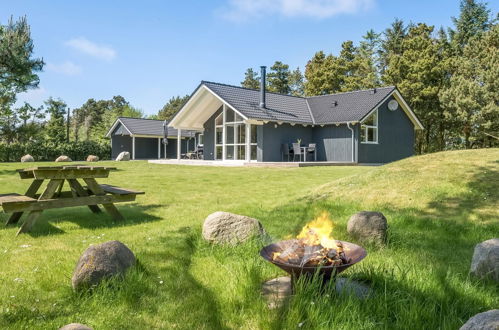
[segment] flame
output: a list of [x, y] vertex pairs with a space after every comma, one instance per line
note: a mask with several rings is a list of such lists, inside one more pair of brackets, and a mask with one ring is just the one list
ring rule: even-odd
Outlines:
[[296, 238], [301, 239], [308, 245], [321, 245], [326, 248], [333, 249], [337, 249], [336, 240], [331, 237], [331, 235], [333, 228], [333, 223], [328, 212], [322, 212], [319, 216], [309, 223], [305, 225], [300, 233]]

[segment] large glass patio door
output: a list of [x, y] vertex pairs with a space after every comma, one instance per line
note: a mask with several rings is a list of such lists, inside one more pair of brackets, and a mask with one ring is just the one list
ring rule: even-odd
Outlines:
[[227, 108], [224, 104], [222, 113], [215, 118], [215, 160], [256, 160], [256, 150], [257, 146], [256, 131], [256, 126], [247, 124], [245, 124], [243, 118], [232, 110]]

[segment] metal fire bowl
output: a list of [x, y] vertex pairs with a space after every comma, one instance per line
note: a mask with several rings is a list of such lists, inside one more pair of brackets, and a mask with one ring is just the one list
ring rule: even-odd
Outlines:
[[277, 243], [271, 244], [263, 248], [260, 252], [260, 254], [263, 258], [282, 269], [294, 277], [298, 277], [305, 274], [312, 275], [319, 271], [319, 275], [323, 275], [324, 279], [328, 279], [345, 270], [351, 266], [359, 262], [367, 256], [367, 251], [361, 246], [349, 242], [341, 241], [337, 241], [342, 243], [345, 250], [346, 259], [351, 259], [350, 264], [343, 264], [339, 266], [318, 266], [300, 267], [299, 265], [280, 262], [276, 260], [272, 260], [273, 253], [277, 252], [281, 252], [297, 240], [292, 239], [292, 240], [281, 241]]

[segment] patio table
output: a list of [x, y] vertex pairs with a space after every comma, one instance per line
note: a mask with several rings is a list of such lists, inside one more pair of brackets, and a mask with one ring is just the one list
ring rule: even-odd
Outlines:
[[[29, 179], [33, 181], [24, 195], [14, 193], [0, 195], [0, 203], [5, 213], [12, 213], [5, 225], [18, 222], [24, 212], [28, 212], [27, 217], [17, 233], [29, 232], [36, 221], [44, 210], [69, 207], [86, 206], [94, 213], [102, 212], [98, 205], [101, 204], [114, 220], [123, 220], [123, 217], [116, 207], [114, 203], [134, 201], [137, 194], [145, 194], [143, 192], [97, 183], [96, 178], [107, 178], [111, 170], [117, 170], [113, 167], [74, 165], [70, 166], [41, 166], [17, 170], [21, 179]], [[37, 193], [45, 180], [49, 181], [41, 194]], [[65, 181], [67, 181], [71, 191], [62, 191]], [[86, 187], [82, 186], [79, 179], [85, 183]]]
[[[306, 159], [308, 153], [309, 147], [307, 146], [300, 146], [300, 147], [302, 151], [304, 161], [305, 163]], [[317, 161], [317, 148], [314, 148], [314, 161]], [[291, 151], [294, 149], [290, 148], [290, 152]]]

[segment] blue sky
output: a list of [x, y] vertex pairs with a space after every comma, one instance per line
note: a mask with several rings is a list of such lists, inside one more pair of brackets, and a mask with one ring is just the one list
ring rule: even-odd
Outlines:
[[[62, 98], [72, 108], [78, 107], [89, 98], [107, 99], [120, 94], [147, 114], [155, 114], [171, 96], [190, 94], [202, 79], [238, 85], [248, 67], [270, 66], [276, 59], [302, 70], [307, 61], [318, 50], [337, 53], [343, 40], [357, 41], [371, 28], [378, 32], [384, 30], [396, 17], [408, 22], [424, 22], [437, 26], [451, 26], [451, 17], [459, 14], [459, 0], [421, 0], [417, 1], [383, 0], [226, 0], [204, 1], [112, 1], [19, 0], [15, 1], [0, 1], [0, 23], [5, 24], [9, 17], [26, 15], [31, 26], [36, 56], [43, 57], [46, 65], [40, 76], [40, 88], [18, 98], [37, 106], [50, 96]], [[499, 8], [499, 2], [488, 2], [495, 13]]]

